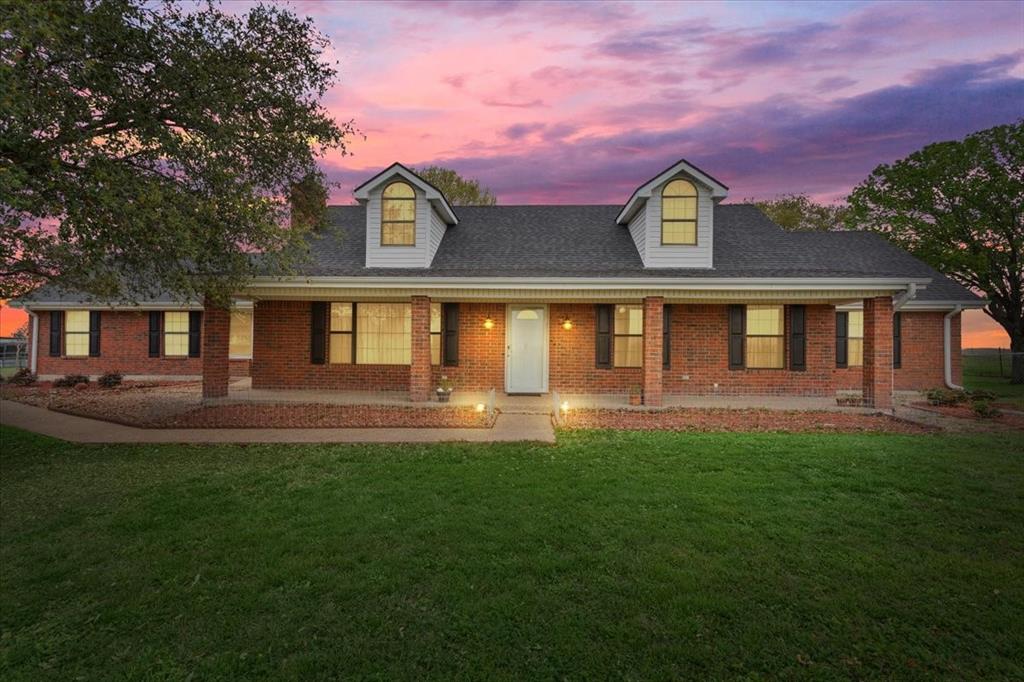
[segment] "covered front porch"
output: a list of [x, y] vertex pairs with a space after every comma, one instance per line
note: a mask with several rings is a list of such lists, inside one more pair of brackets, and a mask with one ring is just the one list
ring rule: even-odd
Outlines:
[[[796, 289], [788, 291], [656, 292], [638, 298], [637, 292], [579, 291], [577, 300], [524, 291], [497, 294], [441, 292], [432, 297], [419, 292], [403, 297], [390, 290], [390, 297], [334, 291], [326, 302], [275, 297], [255, 299], [252, 384], [229, 386], [227, 311], [207, 307], [203, 339], [203, 396], [210, 400], [228, 400], [435, 405], [435, 389], [449, 381], [454, 387], [450, 404], [502, 409], [544, 409], [566, 402], [575, 407], [629, 407], [629, 395], [640, 395], [644, 407], [767, 407], [778, 404], [783, 409], [829, 409], [835, 407], [838, 341], [836, 305], [863, 304], [863, 334], [857, 338], [858, 355], [863, 357], [860, 386], [863, 406], [886, 409], [893, 404], [893, 293]], [[397, 362], [367, 361], [362, 349], [367, 328], [384, 328], [362, 319], [363, 310], [391, 305], [407, 316], [403, 333], [400, 319], [386, 332], [399, 339]]]

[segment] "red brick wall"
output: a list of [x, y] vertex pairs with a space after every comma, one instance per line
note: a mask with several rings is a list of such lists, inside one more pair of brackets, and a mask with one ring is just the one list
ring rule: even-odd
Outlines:
[[[674, 305], [671, 315], [672, 365], [663, 375], [664, 394], [709, 394], [832, 395], [837, 387], [861, 388], [860, 368], [838, 371], [835, 367], [835, 309], [829, 305], [807, 305], [807, 370], [799, 372], [761, 369], [730, 370], [728, 366], [727, 305]], [[255, 307], [253, 383], [256, 388], [299, 388], [409, 390], [409, 366], [312, 365], [309, 360], [309, 302], [261, 301]], [[642, 368], [595, 368], [595, 310], [593, 304], [558, 304], [549, 304], [549, 388], [564, 393], [627, 393], [633, 386], [643, 384]], [[461, 303], [459, 366], [453, 367], [434, 366], [431, 373], [435, 383], [443, 373], [453, 380], [457, 390], [504, 390], [506, 305], [502, 303]], [[942, 383], [941, 349], [942, 313], [903, 313], [903, 370], [897, 370], [897, 388], [925, 388]], [[954, 323], [954, 368], [959, 378], [959, 319]], [[566, 317], [574, 322], [571, 331], [561, 327]], [[488, 317], [495, 323], [489, 331], [483, 324]]]
[[[664, 390], [666, 394], [698, 394], [829, 395], [833, 393], [831, 381], [834, 364], [834, 342], [835, 328], [834, 307], [824, 305], [806, 305], [806, 371], [792, 371], [785, 369], [748, 369], [730, 370], [728, 362], [728, 305], [673, 305], [671, 313], [671, 368], [664, 372]], [[789, 321], [787, 307], [786, 332], [784, 339], [786, 367], [789, 362], [789, 346], [788, 339]]]
[[[550, 328], [549, 371], [549, 388], [564, 394], [571, 393], [626, 393], [634, 386], [643, 386], [643, 368], [622, 368], [596, 369], [596, 314], [594, 304], [551, 304], [549, 308]], [[573, 322], [572, 330], [565, 330], [561, 324], [567, 318]]]
[[[902, 311], [901, 316], [902, 356], [900, 368], [894, 370], [895, 390], [926, 390], [944, 385], [943, 351], [943, 322], [944, 312], [918, 312]], [[958, 384], [962, 383], [961, 351], [961, 316], [956, 314], [951, 321], [952, 359], [953, 381]], [[862, 385], [862, 367], [853, 367], [834, 370], [835, 385], [838, 390], [860, 390]]]
[[[97, 357], [49, 357], [49, 332], [50, 316], [49, 311], [41, 311], [39, 315], [39, 336], [37, 374], [44, 375], [86, 374], [94, 376], [113, 371], [128, 375], [154, 376], [159, 377], [198, 376], [202, 375], [202, 358], [165, 357], [153, 358], [148, 357], [149, 312], [101, 311], [101, 355]], [[250, 360], [230, 360], [231, 377], [249, 376]], [[30, 337], [29, 348], [33, 344]]]
[[252, 384], [254, 388], [306, 388], [384, 390], [409, 390], [409, 365], [398, 365], [312, 364], [310, 354], [311, 313], [309, 301], [258, 301], [254, 310], [254, 332], [252, 370]]

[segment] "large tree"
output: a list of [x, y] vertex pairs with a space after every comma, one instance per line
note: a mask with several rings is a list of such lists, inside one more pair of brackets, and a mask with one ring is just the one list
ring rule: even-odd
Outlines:
[[942, 142], [927, 146], [904, 159], [877, 167], [849, 196], [849, 226], [876, 231], [964, 285], [982, 293], [990, 301], [985, 311], [1007, 331], [1014, 354], [1011, 382], [1024, 384], [1024, 188], [1024, 121], [976, 132], [959, 141]]
[[323, 56], [328, 43], [311, 22], [283, 7], [258, 5], [237, 16], [212, 4], [193, 6], [135, 0], [0, 1], [0, 297], [16, 296], [46, 281], [108, 299], [144, 297], [166, 289], [183, 298], [223, 299], [254, 273], [257, 252], [262, 271], [287, 272], [303, 252], [303, 233], [319, 219], [287, 220], [288, 202], [295, 186], [324, 185], [315, 160], [328, 147], [344, 151], [352, 122], [338, 124], [319, 103], [337, 74]]
[[438, 166], [427, 166], [414, 170], [418, 175], [441, 191], [452, 205], [459, 206], [489, 206], [497, 204], [494, 194], [487, 188], [481, 187], [479, 181], [464, 178], [454, 170]]
[[842, 205], [817, 203], [804, 194], [784, 194], [769, 200], [751, 201], [774, 222], [789, 231], [829, 231], [843, 228], [845, 219], [846, 207]]

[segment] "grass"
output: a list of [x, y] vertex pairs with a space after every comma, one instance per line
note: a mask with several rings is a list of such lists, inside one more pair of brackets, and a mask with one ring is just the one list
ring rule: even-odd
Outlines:
[[1009, 358], [1003, 358], [1002, 373], [1000, 377], [1000, 367], [998, 358], [993, 355], [975, 355], [965, 354], [963, 358], [963, 375], [964, 387], [970, 390], [987, 390], [997, 394], [999, 402], [1012, 405], [1020, 409], [1024, 409], [1024, 384], [1011, 384], [1009, 380]]
[[94, 678], [436, 678], [738, 678], [1024, 678], [1024, 475], [1020, 444], [1004, 436], [785, 435], [564, 432], [555, 447], [523, 445], [357, 446], [79, 446], [5, 428], [0, 433], [0, 679]]

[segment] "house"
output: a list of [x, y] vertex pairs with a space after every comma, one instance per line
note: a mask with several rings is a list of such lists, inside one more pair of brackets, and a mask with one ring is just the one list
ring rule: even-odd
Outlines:
[[[428, 401], [441, 374], [461, 389], [505, 391], [509, 393], [624, 394], [641, 386], [645, 404], [657, 406], [670, 394], [744, 394], [830, 396], [841, 390], [861, 390], [867, 404], [891, 405], [893, 390], [919, 390], [960, 381], [960, 311], [985, 304], [977, 296], [874, 234], [856, 232], [792, 233], [782, 230], [752, 205], [723, 203], [729, 188], [683, 159], [639, 186], [623, 205], [521, 205], [453, 208], [440, 191], [398, 162], [355, 188], [356, 205], [328, 208], [330, 229], [312, 239], [310, 260], [292, 277], [257, 277], [237, 296], [249, 307], [229, 310], [152, 301], [140, 306], [93, 306], [45, 290], [19, 302], [33, 313], [33, 364], [43, 376], [117, 368], [128, 374], [202, 376], [207, 397], [226, 396], [229, 375], [249, 371], [254, 389], [407, 390], [414, 401]], [[250, 318], [251, 354], [242, 350], [242, 330]]]

